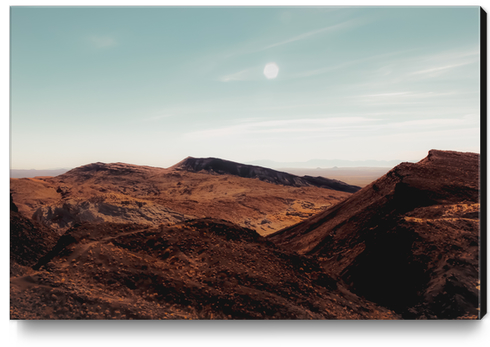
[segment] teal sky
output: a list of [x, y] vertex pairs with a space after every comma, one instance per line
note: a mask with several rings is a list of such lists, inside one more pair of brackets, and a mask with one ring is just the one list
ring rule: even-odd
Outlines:
[[[266, 8], [100, 8], [11, 7], [11, 167], [15, 169], [42, 169], [79, 166], [93, 162], [117, 162], [168, 167], [188, 156], [217, 157], [242, 162], [265, 159], [296, 162], [313, 159], [380, 160], [420, 160], [431, 148], [479, 152], [479, 82], [479, 7], [442, 7], [358, 8], [354, 7]], [[278, 76], [272, 80], [263, 75], [264, 66], [273, 61], [279, 68]]]

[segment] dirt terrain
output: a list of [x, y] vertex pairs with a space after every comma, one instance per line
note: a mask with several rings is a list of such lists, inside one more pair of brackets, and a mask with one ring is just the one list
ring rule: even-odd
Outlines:
[[291, 227], [286, 228], [270, 236], [269, 240], [286, 249], [314, 257], [336, 279], [357, 294], [393, 310], [406, 318], [467, 318], [476, 319], [479, 314], [479, 209], [479, 154], [432, 150], [426, 158], [417, 163], [402, 163], [346, 200], [319, 214]]
[[[78, 225], [67, 231], [41, 258], [38, 252], [24, 252], [18, 256], [13, 248], [11, 264], [15, 270], [11, 280], [11, 319], [398, 319], [398, 315], [357, 296], [332, 280], [316, 261], [279, 249], [252, 230], [240, 227], [226, 221], [211, 219], [198, 219], [158, 228], [132, 224], [128, 225], [107, 223]], [[27, 237], [23, 247], [28, 250], [36, 240]], [[21, 215], [12, 211], [13, 224]], [[36, 232], [26, 227], [23, 233], [28, 235]]]
[[295, 186], [270, 183], [252, 178], [246, 178], [231, 174], [219, 174], [217, 169], [212, 171], [191, 172], [179, 165], [167, 169], [118, 163], [109, 164], [95, 163], [77, 168], [57, 177], [46, 177], [11, 179], [11, 192], [20, 212], [29, 217], [62, 233], [76, 223], [85, 222], [107, 222], [144, 224], [155, 226], [163, 223], [169, 225], [191, 219], [208, 217], [228, 220], [241, 226], [255, 229], [263, 236], [307, 218], [347, 198], [352, 193], [330, 189], [317, 187], [306, 183], [302, 186]]
[[480, 158], [478, 154], [433, 150], [419, 163], [402, 163], [355, 194], [316, 186], [293, 179], [290, 185], [273, 182], [275, 178], [290, 180], [289, 176], [263, 171], [250, 175], [250, 169], [210, 167], [199, 169], [180, 165], [167, 169], [117, 163], [111, 164], [95, 163], [77, 168], [59, 176], [28, 179], [11, 179], [10, 228], [10, 315], [12, 319], [477, 319], [480, 315], [480, 184], [479, 180]]

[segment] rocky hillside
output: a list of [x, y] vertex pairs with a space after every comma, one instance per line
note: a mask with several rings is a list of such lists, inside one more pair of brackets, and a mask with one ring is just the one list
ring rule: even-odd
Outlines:
[[431, 150], [426, 158], [417, 163], [402, 163], [346, 200], [296, 225], [284, 229], [270, 236], [269, 240], [286, 249], [314, 257], [336, 278], [357, 294], [400, 313], [405, 318], [476, 318], [479, 313], [479, 210], [479, 176], [480, 158], [478, 154]]
[[89, 222], [94, 223], [108, 222], [145, 224], [151, 226], [157, 226], [162, 223], [169, 225], [195, 218], [211, 218], [226, 219], [243, 227], [252, 228], [265, 235], [303, 220], [348, 197], [351, 193], [311, 186], [296, 187], [273, 184], [254, 179], [227, 174], [219, 175], [207, 171], [191, 172], [178, 168], [167, 169], [119, 163], [94, 163], [76, 168], [56, 177], [46, 177], [11, 179], [11, 191], [20, 213], [62, 233], [77, 223]]
[[21, 269], [11, 277], [10, 319], [398, 319], [398, 315], [353, 294], [333, 280], [321, 267], [317, 261], [277, 248], [254, 231], [222, 220], [199, 219], [156, 228], [133, 224], [129, 225], [105, 223], [77, 225], [70, 229], [41, 257], [37, 251], [23, 254], [29, 265], [16, 265]]
[[13, 201], [12, 196], [10, 196], [10, 266], [11, 275], [21, 275], [24, 271], [24, 267], [31, 267], [35, 265], [39, 258], [43, 256], [50, 251], [57, 241], [57, 237], [54, 231], [38, 223], [32, 221], [19, 213], [17, 207]]
[[361, 189], [360, 187], [347, 184], [341, 181], [320, 177], [305, 176], [301, 177], [267, 168], [263, 167], [243, 164], [216, 158], [198, 158], [188, 157], [172, 168], [185, 170], [193, 172], [208, 172], [220, 174], [227, 174], [247, 178], [255, 178], [265, 182], [296, 187], [307, 187], [311, 186], [325, 188], [345, 192], [353, 193]]

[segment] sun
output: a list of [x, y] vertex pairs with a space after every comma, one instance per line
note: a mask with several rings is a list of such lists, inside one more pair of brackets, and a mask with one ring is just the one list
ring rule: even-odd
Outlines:
[[264, 69], [264, 74], [267, 79], [273, 79], [277, 77], [279, 70], [279, 68], [276, 63], [267, 63]]

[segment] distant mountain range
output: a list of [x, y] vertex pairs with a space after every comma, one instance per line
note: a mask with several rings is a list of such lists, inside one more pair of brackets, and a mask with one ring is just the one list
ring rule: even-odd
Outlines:
[[391, 160], [385, 161], [373, 160], [355, 161], [336, 159], [314, 159], [303, 162], [279, 162], [271, 160], [258, 160], [247, 162], [247, 164], [254, 165], [262, 166], [275, 169], [294, 168], [316, 168], [349, 167], [393, 167], [401, 163], [403, 160]]
[[[233, 162], [217, 158], [198, 158], [188, 157], [170, 168], [175, 169], [182, 169], [193, 172], [203, 171], [221, 174], [229, 174], [245, 178], [256, 178], [262, 181], [275, 184], [298, 187], [303, 187], [312, 186], [353, 193], [360, 190], [360, 186], [350, 185], [338, 180], [321, 177], [315, 177], [306, 175], [301, 177], [289, 173], [277, 171], [269, 168]], [[11, 178], [31, 178], [41, 176], [50, 176], [54, 177], [72, 170], [66, 169], [38, 170], [19, 170], [11, 169]], [[73, 170], [92, 169], [94, 165], [102, 164], [101, 162], [80, 167]]]
[[[376, 160], [354, 161], [335, 159], [314, 159], [302, 162], [282, 162], [270, 160], [258, 160], [242, 163], [245, 164], [275, 169], [296, 168], [322, 168], [345, 167], [384, 167], [391, 168], [401, 163], [401, 160], [380, 161]], [[30, 178], [38, 176], [55, 176], [60, 175], [72, 169], [70, 168], [58, 168], [56, 169], [47, 169], [43, 170], [29, 169], [10, 169], [10, 178]]]
[[63, 174], [71, 169], [66, 168], [62, 168], [60, 169], [51, 169], [43, 170], [27, 169], [29, 170], [21, 169], [11, 169], [10, 172], [10, 177], [13, 178], [30, 178], [40, 176], [57, 176]]

